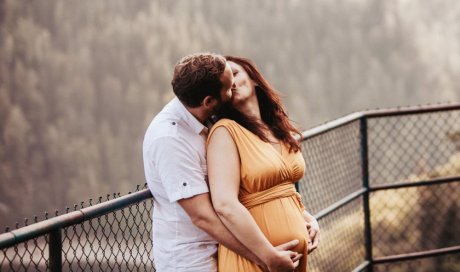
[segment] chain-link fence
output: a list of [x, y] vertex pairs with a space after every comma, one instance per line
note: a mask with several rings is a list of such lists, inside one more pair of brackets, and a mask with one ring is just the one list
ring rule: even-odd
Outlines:
[[[299, 189], [306, 207], [319, 218], [322, 239], [320, 246], [309, 258], [309, 271], [460, 271], [460, 182], [460, 105], [450, 105], [410, 109], [366, 112], [354, 114], [304, 132], [303, 151], [307, 166], [306, 174], [299, 184]], [[0, 235], [0, 271], [155, 271], [152, 258], [151, 213], [154, 201], [146, 188], [126, 196], [115, 195], [94, 205], [75, 207], [73, 211]]]
[[460, 165], [460, 105], [451, 105], [380, 111], [371, 111], [348, 116], [304, 133], [303, 150], [307, 165], [307, 172], [299, 186], [305, 205], [320, 218], [322, 241], [320, 248], [310, 256], [309, 271], [359, 271], [365, 269], [379, 271], [460, 271]]
[[373, 256], [376, 260], [385, 259], [392, 255], [402, 255], [414, 252], [425, 252], [445, 248], [457, 248], [457, 254], [389, 264], [377, 264], [375, 271], [460, 271], [460, 228], [460, 159], [460, 109], [447, 109], [442, 111], [420, 112], [412, 114], [389, 116], [377, 116], [368, 120], [369, 172], [370, 187], [374, 189], [370, 197], [372, 236], [373, 241], [372, 248]]
[[[3, 235], [15, 234], [10, 238], [14, 241], [8, 241], [7, 236], [0, 240], [3, 245], [13, 244], [8, 247], [0, 246], [0, 271], [155, 271], [151, 256], [152, 249], [151, 228], [151, 214], [153, 203], [150, 192], [144, 188], [126, 196], [108, 195], [104, 203], [101, 198], [98, 204], [85, 207], [83, 203], [72, 211], [67, 210], [65, 215], [59, 216], [5, 234]], [[22, 240], [24, 234], [34, 232], [39, 234], [49, 229], [51, 224], [53, 230], [58, 229], [58, 242], [52, 242], [49, 234], [42, 235], [23, 242], [15, 242], [13, 238]], [[49, 221], [48, 226], [38, 225]]]
[[[330, 207], [342, 199], [362, 189], [361, 147], [360, 124], [358, 120], [319, 134], [314, 134], [303, 141], [302, 148], [306, 164], [306, 172], [304, 177], [299, 183], [299, 189], [304, 203], [310, 213], [315, 214]], [[364, 244], [364, 215], [362, 197], [357, 197], [350, 202], [319, 219], [321, 230], [321, 245], [311, 256], [309, 260], [309, 271], [351, 271], [365, 259]]]

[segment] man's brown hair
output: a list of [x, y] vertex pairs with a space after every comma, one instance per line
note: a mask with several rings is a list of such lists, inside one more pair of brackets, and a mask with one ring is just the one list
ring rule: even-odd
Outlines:
[[220, 78], [224, 71], [226, 66], [226, 61], [224, 57], [213, 53], [198, 53], [185, 56], [175, 66], [173, 78], [171, 83], [174, 93], [182, 103], [189, 107], [198, 107], [206, 96], [210, 95], [220, 100], [220, 92], [222, 85]]

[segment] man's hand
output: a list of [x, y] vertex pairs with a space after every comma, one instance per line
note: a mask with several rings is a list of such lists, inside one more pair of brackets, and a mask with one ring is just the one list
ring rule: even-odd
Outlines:
[[273, 270], [275, 268], [271, 267], [272, 271], [266, 264], [264, 264], [258, 263], [259, 267], [261, 268], [263, 272], [280, 271], [291, 271], [296, 267], [299, 265], [299, 261], [300, 259], [303, 255], [291, 250], [299, 244], [299, 240], [293, 240], [286, 243], [276, 246], [275, 249], [283, 254], [288, 254], [291, 258], [292, 264], [294, 268], [289, 270]]
[[299, 264], [300, 259], [303, 255], [296, 252], [290, 250], [299, 244], [299, 240], [293, 240], [283, 244], [276, 247], [276, 251], [274, 255], [267, 260], [266, 263], [269, 272], [276, 272], [293, 271]]
[[310, 253], [314, 251], [317, 247], [319, 243], [320, 239], [320, 230], [319, 225], [316, 219], [314, 217], [310, 222], [306, 222], [306, 227], [308, 231], [310, 239], [310, 240], [308, 243], [308, 253]]
[[295, 253], [295, 255], [292, 259], [293, 262], [299, 261], [303, 254], [300, 254], [294, 251], [290, 251], [299, 244], [299, 240], [293, 240], [286, 243], [279, 245], [275, 247], [278, 251], [289, 251]]
[[296, 252], [288, 250], [289, 251], [279, 251], [268, 260], [267, 261], [267, 265], [268, 271], [273, 272], [290, 272], [294, 270], [299, 264], [299, 260], [302, 256], [303, 255]]

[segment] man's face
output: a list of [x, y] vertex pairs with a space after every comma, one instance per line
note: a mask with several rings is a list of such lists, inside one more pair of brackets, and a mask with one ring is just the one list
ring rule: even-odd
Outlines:
[[221, 84], [222, 82], [222, 88], [220, 92], [221, 103], [226, 103], [231, 101], [232, 97], [232, 87], [234, 83], [234, 80], [232, 70], [230, 65], [227, 61], [225, 69], [223, 73], [220, 78]]
[[211, 114], [213, 114], [217, 113], [222, 106], [223, 104], [231, 102], [232, 98], [232, 89], [234, 84], [234, 80], [232, 71], [230, 66], [228, 62], [227, 61], [226, 66], [226, 67], [223, 73], [220, 77], [220, 80], [222, 84], [222, 87], [220, 91], [220, 99], [215, 99], [215, 103], [213, 107], [212, 106]]

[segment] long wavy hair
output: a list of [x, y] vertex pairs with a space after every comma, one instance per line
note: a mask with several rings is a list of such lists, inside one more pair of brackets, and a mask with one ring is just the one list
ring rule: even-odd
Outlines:
[[[289, 152], [296, 152], [300, 150], [300, 143], [294, 137], [295, 134], [301, 135], [299, 130], [292, 125], [286, 113], [282, 104], [281, 99], [277, 92], [262, 75], [252, 61], [246, 58], [233, 56], [225, 56], [227, 61], [231, 61], [238, 64], [246, 71], [248, 75], [256, 84], [255, 90], [259, 105], [260, 112], [262, 120], [268, 127], [277, 139], [289, 146]], [[263, 125], [253, 118], [245, 115], [237, 110], [228, 103], [222, 107], [220, 114], [220, 118], [227, 118], [235, 121], [256, 135], [265, 142], [269, 142], [269, 140], [265, 134]]]

